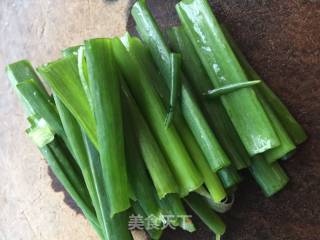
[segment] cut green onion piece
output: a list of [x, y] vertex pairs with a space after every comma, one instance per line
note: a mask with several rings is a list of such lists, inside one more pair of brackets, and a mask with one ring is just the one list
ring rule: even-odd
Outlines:
[[169, 216], [171, 218], [166, 220], [171, 222], [174, 226], [179, 226], [183, 229], [189, 232], [193, 232], [196, 230], [194, 225], [192, 221], [187, 214], [182, 202], [182, 200], [180, 199], [178, 194], [168, 194], [166, 197], [160, 200], [160, 205], [166, 214], [168, 214], [168, 218]]
[[223, 148], [226, 152], [230, 159], [237, 169], [242, 169], [247, 167], [250, 163], [250, 159], [244, 147], [241, 142], [237, 133], [220, 101], [221, 100], [213, 101], [205, 101], [201, 96], [204, 91], [213, 87], [198, 57], [192, 44], [183, 30], [182, 27], [174, 27], [168, 30], [168, 34], [171, 45], [176, 52], [181, 52], [183, 69], [187, 75], [192, 84], [193, 89], [195, 89], [199, 100], [205, 108], [204, 112], [208, 115], [207, 118], [217, 137]]
[[272, 163], [280, 159], [288, 154], [292, 152], [296, 149], [295, 145], [283, 126], [266, 100], [264, 96], [260, 93], [259, 88], [256, 88], [257, 96], [258, 96], [260, 101], [272, 124], [274, 129], [277, 134], [280, 141], [280, 146], [274, 148], [267, 151], [263, 153], [263, 155], [267, 162]]
[[[125, 144], [126, 146], [126, 157], [128, 169], [128, 175], [129, 181], [133, 187], [134, 192], [137, 200], [144, 211], [148, 216], [153, 215], [156, 221], [158, 218], [160, 223], [161, 213], [156, 197], [154, 193], [154, 187], [147, 173], [145, 164], [142, 158], [139, 147], [139, 143], [135, 134], [132, 123], [132, 118], [127, 117], [124, 121], [124, 127], [126, 134]], [[157, 169], [157, 174], [163, 174], [159, 173], [159, 169]], [[124, 110], [128, 111], [125, 107]], [[129, 103], [125, 105], [129, 105]]]
[[[187, 125], [180, 112], [178, 108], [175, 117], [174, 121], [177, 129], [185, 145], [188, 150], [190, 155], [194, 161], [202, 175], [204, 180], [204, 182], [210, 193], [214, 201], [219, 202], [226, 197], [226, 194], [221, 183], [217, 174], [213, 172], [198, 144], [194, 136]], [[167, 88], [162, 80], [155, 67], [152, 63], [152, 59], [149, 53], [147, 48], [143, 46], [143, 43], [139, 40], [135, 38], [127, 38], [126, 41], [131, 53], [138, 59], [148, 72], [150, 78], [154, 79], [153, 83], [154, 83], [155, 88], [165, 104], [168, 104], [168, 93]]]
[[56, 108], [48, 94], [40, 89], [37, 84], [35, 80], [32, 79], [21, 82], [16, 85], [17, 88], [24, 98], [32, 108], [35, 113], [41, 117], [48, 123], [50, 127], [53, 132], [58, 134], [63, 139], [66, 144], [69, 143], [66, 136], [59, 116]]
[[[208, 125], [199, 107], [185, 78], [181, 75], [182, 90], [181, 97], [182, 113], [198, 143], [213, 171], [220, 169], [229, 165], [230, 162]], [[168, 87], [170, 87], [170, 80], [167, 74], [168, 69], [170, 69], [170, 60], [172, 56], [163, 39], [160, 31], [149, 10], [146, 6], [145, 2], [140, 0], [135, 3], [132, 9], [132, 14], [138, 27], [138, 31], [142, 39], [146, 44], [150, 50], [152, 56]]]
[[218, 174], [223, 184], [226, 189], [230, 189], [237, 185], [241, 182], [242, 179], [240, 175], [236, 169], [232, 166], [225, 168], [218, 171]]
[[69, 56], [64, 58], [42, 66], [38, 68], [38, 71], [43, 78], [47, 81], [53, 90], [64, 104], [77, 120], [81, 126], [85, 131], [89, 137], [96, 147], [98, 147], [96, 132], [96, 127], [95, 120], [85, 93], [83, 89], [78, 71], [77, 60], [77, 56]]
[[225, 233], [225, 229], [226, 229], [225, 225], [218, 215], [214, 212], [203, 198], [199, 195], [195, 193], [192, 193], [187, 197], [184, 199], [191, 208], [200, 218], [216, 235], [222, 235]]
[[16, 85], [19, 83], [24, 81], [33, 79], [35, 83], [40, 91], [47, 95], [47, 93], [44, 87], [29, 61], [26, 60], [23, 60], [10, 64], [6, 66], [6, 72], [10, 81], [12, 85], [23, 105], [23, 107], [27, 114], [29, 116], [35, 113], [31, 106], [28, 103], [26, 99], [24, 99], [20, 92], [17, 90]]
[[287, 183], [289, 179], [285, 172], [277, 162], [270, 164], [260, 155], [256, 155], [252, 160], [252, 164], [249, 169], [251, 173], [262, 190], [264, 192], [265, 196], [269, 197], [281, 190]]
[[125, 156], [123, 128], [120, 91], [120, 82], [112, 50], [111, 39], [93, 39], [85, 41], [85, 50], [87, 65], [89, 80], [89, 87], [91, 91], [92, 103], [96, 121], [97, 136], [100, 156], [105, 186], [109, 201], [111, 218], [115, 214], [128, 209], [130, 205], [129, 200], [127, 172], [125, 161]]
[[181, 89], [180, 69], [181, 63], [181, 58], [179, 54], [172, 53], [170, 56], [171, 67], [171, 77], [170, 96], [170, 100], [169, 111], [166, 120], [166, 125], [170, 124], [173, 118], [173, 115], [177, 104]]
[[[183, 0], [176, 5], [177, 10], [179, 17], [203, 64], [211, 80], [215, 87], [219, 87], [240, 82], [244, 82], [248, 79], [233, 53], [224, 36], [215, 17], [212, 12], [207, 0]], [[244, 145], [251, 156], [273, 148], [281, 144], [253, 90], [249, 88], [245, 88], [236, 92], [221, 97], [224, 106]]]
[[113, 41], [113, 49], [118, 63], [121, 70], [124, 75], [130, 89], [148, 122], [164, 152], [165, 153], [170, 166], [177, 180], [180, 187], [181, 195], [187, 195], [187, 193], [196, 189], [202, 184], [202, 178], [194, 165], [188, 153], [175, 128], [172, 124], [166, 128], [164, 124], [166, 115], [165, 110], [160, 98], [153, 87], [148, 76], [143, 68], [139, 63], [127, 50], [119, 39], [115, 38]]
[[244, 82], [232, 84], [226, 85], [225, 86], [210, 90], [207, 92], [202, 95], [204, 95], [210, 98], [216, 98], [226, 94], [231, 93], [237, 90], [244, 88], [250, 87], [260, 83], [262, 81], [258, 80], [254, 80], [252, 81]]
[[99, 154], [95, 147], [85, 133], [86, 132], [82, 132], [86, 150], [92, 173], [99, 203], [101, 214], [102, 212], [103, 224], [105, 232], [106, 240], [132, 240], [132, 236], [128, 230], [128, 219], [129, 221], [128, 211], [122, 212], [115, 215], [111, 219], [110, 215], [111, 215], [109, 203], [109, 199], [106, 192], [104, 184], [103, 175]]
[[135, 215], [135, 216], [142, 217], [144, 221], [144, 229], [145, 229], [152, 240], [159, 240], [161, 237], [163, 230], [161, 229], [156, 228], [152, 228], [149, 226], [150, 224], [148, 220], [148, 216], [149, 217], [144, 211], [140, 204], [137, 202], [133, 202], [132, 205]]
[[[295, 144], [300, 144], [306, 140], [307, 136], [304, 130], [300, 124], [296, 120], [292, 115], [287, 108], [278, 97], [269, 87], [263, 80], [262, 83], [257, 87], [259, 92], [263, 95], [265, 99], [268, 103], [285, 129], [293, 140]], [[225, 36], [237, 57], [239, 61], [246, 73], [249, 79], [261, 79], [260, 77], [252, 67], [249, 63], [244, 55], [239, 48], [236, 43], [232, 38], [230, 34], [224, 26], [222, 26]]]
[[101, 225], [104, 232], [108, 232], [104, 229], [103, 219], [98, 198], [90, 165], [85, 147], [85, 144], [82, 135], [81, 129], [78, 123], [71, 113], [64, 105], [58, 97], [54, 94], [55, 101], [61, 120], [64, 129], [67, 137], [69, 141], [72, 152], [81, 170], [85, 183], [90, 195], [92, 202], [97, 214], [97, 217]]
[[28, 135], [31, 139], [37, 146], [38, 148], [42, 148], [43, 147], [49, 143], [53, 141], [54, 137], [54, 133], [51, 131], [49, 126], [46, 121], [42, 118], [38, 119], [35, 119], [34, 122], [36, 124], [32, 127], [26, 130], [26, 131]]
[[[95, 229], [102, 240], [103, 238], [103, 233], [102, 233], [100, 225], [92, 208], [89, 206], [87, 204], [82, 198], [79, 194], [77, 189], [80, 188], [85, 188], [84, 182], [82, 186], [81, 184], [73, 185], [65, 173], [64, 169], [60, 166], [60, 162], [59, 159], [61, 156], [55, 151], [53, 149], [51, 144], [49, 144], [41, 148], [40, 149], [40, 150], [45, 159], [47, 160], [50, 167], [57, 178], [79, 207], [81, 209], [85, 216], [91, 224]], [[67, 170], [71, 172], [71, 169]]]
[[164, 156], [150, 130], [135, 101], [125, 83], [123, 83], [122, 86], [124, 92], [125, 98], [124, 100], [126, 105], [134, 127], [134, 133], [138, 141], [141, 153], [147, 168], [157, 192], [159, 198], [163, 198], [170, 193], [179, 193], [179, 188], [171, 171], [168, 165]]

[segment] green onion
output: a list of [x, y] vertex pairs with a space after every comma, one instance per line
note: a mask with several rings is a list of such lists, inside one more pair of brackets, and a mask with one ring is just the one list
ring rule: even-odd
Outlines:
[[219, 172], [218, 170], [218, 174], [223, 184], [223, 185], [226, 189], [230, 189], [234, 187], [240, 183], [242, 179], [240, 175], [236, 169], [232, 166], [229, 166], [229, 167], [222, 169]]
[[168, 36], [170, 40], [171, 47], [177, 52], [180, 52], [182, 57], [182, 63], [183, 69], [197, 94], [199, 102], [201, 102], [204, 108], [204, 112], [207, 116], [207, 119], [223, 148], [236, 168], [241, 169], [246, 168], [250, 163], [250, 159], [235, 130], [228, 116], [219, 99], [212, 101], [205, 101], [202, 96], [202, 93], [213, 87], [198, 57], [192, 44], [183, 30], [182, 27], [174, 27], [168, 30]]
[[[90, 166], [89, 160], [87, 154], [84, 141], [82, 135], [81, 129], [77, 121], [56, 95], [54, 94], [55, 101], [66, 135], [69, 141], [72, 152], [75, 157], [75, 159], [79, 165], [87, 188], [89, 192], [93, 204], [97, 214], [98, 219], [101, 224], [101, 226], [106, 227], [103, 224], [103, 217], [101, 212], [100, 205], [95, 187], [94, 180]], [[108, 232], [104, 229], [103, 227], [104, 232]]]
[[[181, 75], [182, 88], [181, 97], [182, 113], [198, 143], [213, 171], [216, 171], [230, 164], [230, 162], [208, 125], [194, 98], [190, 88], [185, 79]], [[154, 60], [168, 87], [170, 86], [170, 76], [167, 72], [171, 67], [170, 62], [171, 54], [162, 37], [159, 29], [149, 10], [147, 8], [144, 1], [139, 0], [135, 3], [132, 9], [132, 14], [136, 22], [138, 31], [142, 39], [149, 48]]]
[[[214, 201], [219, 202], [226, 197], [226, 194], [221, 183], [217, 174], [212, 171], [210, 166], [207, 161], [198, 144], [178, 109], [177, 110], [174, 120], [177, 129], [185, 145], [188, 150], [190, 155], [194, 161], [202, 175], [204, 180], [204, 182], [210, 193]], [[156, 67], [152, 64], [152, 60], [151, 56], [148, 51], [148, 49], [144, 47], [142, 42], [135, 38], [129, 38], [126, 40], [131, 53], [138, 59], [148, 72], [150, 78], [154, 79], [153, 83], [159, 94], [162, 98], [165, 104], [169, 103], [168, 102], [168, 93], [167, 88], [162, 80], [160, 76], [157, 72]]]
[[[125, 144], [126, 146], [126, 157], [128, 169], [128, 175], [129, 181], [133, 187], [133, 190], [138, 201], [145, 213], [149, 216], [151, 215], [160, 220], [161, 211], [154, 193], [154, 187], [148, 175], [145, 164], [142, 157], [141, 153], [139, 149], [139, 142], [136, 141], [137, 137], [132, 126], [132, 118], [127, 117], [124, 121], [124, 127], [126, 134]], [[127, 113], [131, 111], [124, 108]], [[157, 174], [159, 174], [159, 169], [157, 169]], [[133, 103], [129, 103], [125, 106], [132, 104]]]
[[181, 86], [180, 71], [181, 62], [181, 58], [179, 54], [172, 53], [170, 56], [170, 62], [171, 66], [170, 67], [171, 71], [170, 80], [171, 83], [170, 88], [171, 89], [170, 96], [170, 101], [169, 110], [166, 121], [166, 125], [170, 124], [173, 118], [173, 113], [176, 107], [180, 93]]
[[130, 89], [148, 122], [164, 152], [165, 153], [170, 166], [178, 182], [182, 196], [187, 195], [187, 193], [196, 189], [202, 184], [202, 179], [199, 173], [195, 167], [186, 149], [177, 132], [175, 127], [171, 124], [167, 127], [164, 124], [166, 116], [164, 107], [159, 96], [153, 87], [148, 76], [139, 63], [127, 50], [119, 39], [115, 38], [113, 41], [113, 48], [115, 56], [121, 70], [124, 75]]
[[224, 234], [226, 229], [225, 225], [218, 215], [213, 211], [212, 210], [206, 201], [199, 195], [195, 193], [191, 193], [188, 197], [184, 198], [187, 203], [191, 208], [200, 218], [216, 235], [220, 236]]
[[136, 215], [134, 216], [142, 217], [144, 222], [144, 227], [148, 234], [152, 240], [159, 240], [161, 237], [163, 231], [161, 230], [163, 229], [153, 228], [152, 228], [148, 226], [150, 223], [148, 223], [147, 218], [148, 220], [148, 215], [146, 214], [141, 206], [138, 202], [133, 202], [132, 205], [134, 212]]
[[[85, 188], [84, 182], [83, 185], [79, 184], [75, 185], [70, 181], [68, 177], [65, 173], [65, 170], [61, 167], [59, 158], [66, 158], [60, 151], [55, 151], [57, 148], [56, 143], [51, 143], [40, 149], [40, 150], [45, 159], [47, 160], [50, 167], [57, 178], [79, 207], [92, 226], [94, 227], [101, 239], [103, 239], [103, 234], [101, 228], [93, 210], [82, 198], [79, 194], [77, 188]], [[71, 169], [67, 170], [71, 172]]]
[[168, 194], [166, 197], [160, 200], [160, 205], [167, 216], [171, 218], [166, 220], [171, 222], [171, 224], [175, 226], [179, 226], [183, 229], [189, 232], [193, 232], [196, 230], [191, 220], [187, 214], [182, 202], [178, 194]]
[[96, 126], [94, 116], [92, 112], [87, 98], [82, 86], [80, 78], [78, 71], [77, 60], [77, 56], [69, 56], [47, 64], [42, 66], [37, 69], [41, 76], [48, 82], [50, 86], [67, 108], [73, 115], [87, 134], [96, 147], [98, 147], [97, 137], [96, 132]]
[[[183, 0], [177, 4], [176, 8], [180, 19], [202, 62], [211, 80], [215, 87], [220, 87], [225, 85], [247, 81], [247, 77], [241, 67], [228, 44], [210, 7], [206, 0]], [[244, 145], [251, 156], [273, 148], [279, 145], [279, 140], [274, 131], [270, 122], [266, 115], [253, 90], [246, 88], [221, 97], [222, 102]]]
[[[262, 83], [257, 87], [259, 92], [263, 95], [265, 99], [268, 103], [287, 132], [293, 140], [295, 144], [300, 144], [307, 139], [307, 135], [302, 127], [295, 119], [292, 115], [287, 108], [278, 97], [268, 86], [263, 80]], [[232, 38], [230, 34], [223, 25], [224, 34], [237, 57], [239, 61], [246, 73], [249, 79], [261, 79], [260, 77], [248, 62], [246, 58], [241, 51]]]
[[270, 164], [260, 155], [256, 155], [252, 160], [252, 164], [249, 169], [251, 173], [262, 190], [264, 192], [265, 196], [269, 197], [281, 190], [287, 183], [289, 179], [285, 172], [277, 162]]
[[130, 119], [134, 127], [134, 133], [136, 137], [139, 144], [141, 154], [145, 163], [152, 180], [157, 192], [159, 198], [163, 198], [170, 193], [179, 193], [179, 188], [163, 154], [149, 128], [137, 105], [128, 88], [124, 82], [122, 85], [125, 97], [124, 101], [129, 112]]
[[110, 217], [111, 213], [109, 201], [105, 188], [102, 169], [99, 154], [95, 147], [87, 136], [84, 131], [82, 132], [86, 150], [90, 165], [93, 177], [99, 203], [101, 214], [102, 214], [103, 224], [105, 232], [106, 240], [132, 240], [132, 236], [128, 230], [128, 227], [129, 211], [122, 212], [115, 215], [112, 218]]
[[216, 98], [226, 94], [231, 93], [237, 90], [244, 88], [253, 86], [260, 83], [262, 81], [258, 80], [253, 80], [253, 81], [237, 83], [228, 85], [210, 90], [202, 95], [208, 96], [210, 98]]
[[32, 108], [27, 102], [16, 88], [17, 84], [26, 80], [30, 80], [33, 79], [39, 90], [40, 90], [44, 93], [46, 93], [46, 91], [44, 87], [39, 78], [35, 72], [30, 62], [26, 60], [23, 60], [10, 64], [6, 66], [6, 72], [10, 81], [23, 105], [24, 110], [25, 110], [28, 115], [32, 115], [34, 112]]
[[36, 114], [44, 119], [49, 125], [53, 132], [58, 134], [62, 138], [66, 144], [68, 144], [68, 140], [65, 133], [59, 116], [56, 107], [47, 93], [38, 87], [38, 85], [35, 80], [31, 79], [30, 80], [26, 80], [17, 84], [16, 86], [20, 93], [28, 103]]
[[110, 39], [94, 39], [85, 41], [85, 52], [89, 79], [89, 83], [96, 122], [97, 136], [101, 163], [106, 191], [109, 200], [111, 217], [115, 214], [125, 210], [130, 207], [128, 188], [128, 183], [125, 159], [124, 141], [120, 91], [120, 82], [113, 55], [111, 41]]

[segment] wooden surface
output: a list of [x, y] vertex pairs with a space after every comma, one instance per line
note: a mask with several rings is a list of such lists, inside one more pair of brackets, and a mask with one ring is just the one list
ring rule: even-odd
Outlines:
[[100, 0], [0, 0], [0, 112], [0, 240], [94, 240], [98, 239], [93, 231], [81, 215], [77, 214], [66, 205], [63, 200], [64, 196], [62, 192], [54, 192], [51, 186], [52, 181], [48, 174], [47, 164], [41, 157], [37, 149], [30, 141], [24, 132], [27, 126], [25, 119], [17, 99], [4, 72], [4, 65], [24, 58], [30, 59], [37, 66], [59, 57], [63, 48], [78, 44], [87, 38], [118, 35], [125, 31], [127, 4], [126, 0], [111, 2]]
[[[320, 3], [301, 0], [284, 1], [252, 0], [218, 0], [211, 3], [220, 20], [225, 22], [256, 69], [283, 99], [290, 109], [308, 131], [310, 138], [306, 144], [302, 145], [294, 157], [284, 165], [291, 179], [287, 189], [269, 199], [265, 199], [258, 188], [252, 180], [246, 180], [240, 187], [234, 208], [223, 217], [229, 229], [224, 240], [316, 240], [320, 238], [320, 163], [319, 159], [320, 127], [320, 46], [319, 24], [320, 20]], [[51, 186], [52, 180], [48, 175], [47, 164], [24, 133], [27, 125], [17, 100], [3, 71], [5, 64], [24, 58], [31, 59], [36, 66], [59, 57], [59, 51], [66, 47], [80, 43], [83, 39], [101, 36], [112, 36], [120, 34], [125, 31], [128, 0], [120, 0], [111, 2], [100, 0], [0, 0], [0, 182], [0, 240], [67, 240], [98, 239], [83, 217], [68, 207], [63, 200], [63, 193], [54, 191]], [[178, 24], [173, 6], [175, 0], [149, 0], [152, 10], [162, 27]], [[212, 235], [198, 219], [194, 218], [199, 230], [194, 234], [187, 234], [180, 231], [165, 233], [163, 240], [204, 240], [213, 239]], [[128, 20], [128, 30], [133, 31], [132, 19]]]

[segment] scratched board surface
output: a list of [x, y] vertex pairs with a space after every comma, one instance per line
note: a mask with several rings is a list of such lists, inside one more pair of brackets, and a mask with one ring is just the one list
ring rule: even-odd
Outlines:
[[[243, 182], [238, 190], [233, 208], [223, 217], [227, 226], [227, 232], [223, 239], [228, 240], [315, 240], [320, 239], [320, 195], [319, 191], [320, 177], [320, 151], [318, 146], [320, 142], [320, 45], [320, 1], [239, 0], [219, 0], [209, 2], [219, 20], [225, 23], [235, 39], [254, 67], [282, 99], [305, 128], [310, 136], [309, 141], [301, 146], [293, 158], [282, 164], [288, 173], [291, 180], [285, 190], [269, 199], [265, 198], [252, 179], [248, 179]], [[169, 0], [148, 0], [148, 4], [162, 29], [179, 23], [174, 7], [177, 1]], [[178, 231], [169, 231], [162, 237], [166, 240], [204, 240], [213, 239], [212, 235], [199, 220], [194, 219], [200, 230], [193, 234], [189, 234]], [[135, 33], [133, 20], [129, 16], [127, 28], [131, 33]]]

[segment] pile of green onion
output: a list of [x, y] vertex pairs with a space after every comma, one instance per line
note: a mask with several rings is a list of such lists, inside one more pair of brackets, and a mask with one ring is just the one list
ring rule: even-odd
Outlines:
[[167, 29], [164, 33], [160, 31], [144, 0], [139, 0], [132, 7], [132, 13], [140, 39], [126, 34], [122, 37], [110, 39], [104, 38], [85, 40], [83, 44], [63, 50], [63, 56], [59, 59], [34, 69], [28, 61], [24, 60], [8, 65], [7, 73], [22, 102], [30, 123], [27, 134], [38, 147], [56, 176], [80, 208], [101, 239], [110, 240], [123, 240], [132, 239], [128, 225], [130, 216], [138, 215], [152, 220], [153, 228], [145, 228], [151, 239], [160, 239], [163, 230], [168, 224], [192, 232], [196, 230], [190, 218], [183, 221], [181, 216], [188, 216], [183, 204], [187, 204], [215, 234], [218, 240], [227, 228], [216, 212], [222, 213], [230, 209], [238, 186], [242, 179], [242, 171], [249, 171], [267, 197], [271, 196], [281, 190], [288, 182], [288, 177], [278, 162], [290, 158], [297, 146], [306, 140], [306, 134], [281, 101], [251, 67], [225, 28], [219, 24], [206, 0], [183, 0], [175, 6], [182, 25]]

